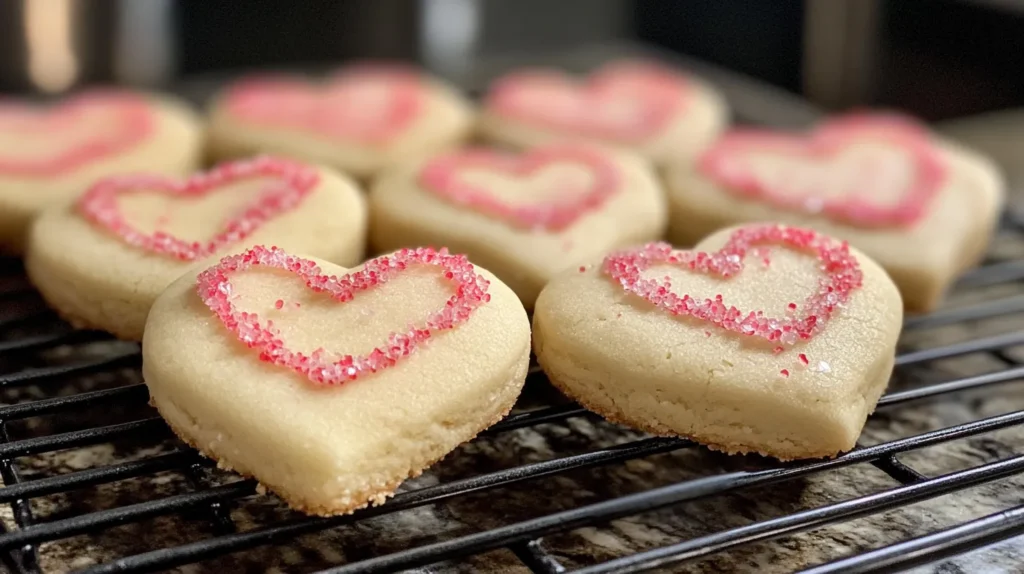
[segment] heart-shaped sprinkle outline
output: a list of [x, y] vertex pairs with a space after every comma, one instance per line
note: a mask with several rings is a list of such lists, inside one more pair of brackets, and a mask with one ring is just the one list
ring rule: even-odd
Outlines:
[[[210, 171], [194, 175], [184, 180], [149, 174], [113, 176], [97, 181], [79, 200], [78, 209], [87, 220], [111, 232], [128, 244], [148, 251], [189, 261], [206, 257], [250, 235], [269, 220], [299, 205], [317, 186], [320, 178], [316, 169], [303, 164], [279, 158], [261, 157], [222, 164]], [[246, 179], [261, 177], [270, 178], [280, 181], [262, 192], [239, 214], [228, 221], [223, 229], [206, 242], [189, 241], [161, 231], [146, 233], [139, 230], [126, 220], [117, 202], [118, 195], [140, 192], [157, 192], [176, 197], [190, 198], [217, 192], [219, 187]]]
[[[489, 281], [477, 273], [465, 256], [449, 254], [445, 248], [437, 251], [430, 248], [406, 249], [370, 260], [359, 270], [340, 276], [324, 275], [314, 262], [288, 254], [276, 247], [256, 246], [240, 254], [225, 257], [216, 265], [200, 273], [197, 279], [197, 291], [202, 300], [237, 338], [248, 347], [259, 351], [260, 360], [293, 370], [319, 386], [339, 385], [393, 366], [416, 350], [436, 332], [453, 329], [468, 319], [474, 310], [490, 300]], [[443, 271], [443, 277], [455, 285], [456, 291], [439, 310], [432, 312], [422, 324], [411, 326], [405, 331], [389, 333], [386, 343], [364, 355], [332, 354], [321, 348], [308, 354], [288, 349], [271, 321], [262, 324], [256, 313], [240, 312], [231, 301], [233, 292], [230, 275], [257, 266], [276, 268], [296, 274], [314, 291], [327, 294], [340, 303], [351, 302], [358, 293], [383, 284], [405, 270], [418, 265], [436, 266]]]
[[[821, 330], [837, 309], [847, 302], [852, 292], [862, 286], [863, 276], [859, 263], [847, 244], [811, 230], [777, 225], [761, 225], [741, 228], [733, 232], [726, 244], [717, 252], [676, 251], [667, 243], [650, 243], [641, 248], [611, 253], [603, 262], [603, 271], [627, 291], [674, 315], [692, 317], [741, 335], [755, 337], [786, 345], [809, 339]], [[665, 264], [680, 266], [695, 272], [727, 279], [743, 272], [745, 255], [762, 245], [779, 245], [786, 248], [815, 255], [824, 274], [816, 291], [805, 300], [802, 306], [789, 304], [789, 316], [777, 318], [769, 317], [761, 310], [745, 312], [733, 306], [727, 306], [721, 295], [701, 301], [687, 294], [679, 295], [673, 292], [671, 280], [667, 277], [660, 279], [643, 278], [643, 273], [654, 265]]]
[[[224, 98], [225, 108], [231, 115], [241, 120], [272, 127], [295, 129], [335, 140], [377, 145], [383, 144], [406, 131], [423, 109], [423, 91], [422, 80], [415, 72], [401, 67], [377, 66], [356, 66], [335, 74], [320, 84], [296, 77], [266, 76], [243, 80], [230, 87]], [[351, 124], [352, 110], [338, 106], [337, 99], [339, 93], [365, 82], [383, 82], [392, 86], [390, 101], [386, 116], [369, 126], [365, 125], [366, 115], [360, 116], [360, 125], [356, 126]], [[285, 103], [289, 99], [300, 103], [302, 110]]]
[[126, 151], [147, 138], [153, 127], [153, 114], [146, 100], [134, 94], [122, 92], [96, 90], [74, 96], [48, 108], [42, 108], [14, 99], [0, 99], [0, 129], [9, 133], [15, 130], [14, 125], [31, 130], [33, 138], [42, 135], [51, 136], [55, 141], [66, 139], [69, 132], [80, 128], [75, 124], [83, 116], [97, 109], [108, 108], [116, 113], [117, 120], [106, 123], [96, 137], [55, 154], [33, 159], [0, 157], [0, 176], [47, 177], [61, 175], [107, 157]]
[[[940, 191], [946, 179], [946, 162], [941, 152], [932, 144], [930, 135], [925, 128], [905, 117], [888, 114], [857, 113], [826, 121], [804, 136], [771, 130], [737, 129], [725, 134], [698, 159], [698, 170], [738, 196], [765, 202], [784, 209], [823, 215], [832, 219], [863, 227], [901, 227], [913, 225], [925, 215], [932, 200]], [[859, 195], [825, 198], [787, 193], [766, 185], [753, 174], [733, 167], [735, 156], [754, 150], [790, 154], [810, 158], [829, 157], [841, 151], [851, 143], [873, 139], [901, 147], [913, 158], [917, 171], [914, 183], [895, 204], [884, 206]]]
[[[606, 154], [580, 146], [549, 146], [535, 149], [523, 154], [515, 155], [490, 149], [468, 149], [437, 157], [429, 161], [420, 171], [419, 180], [421, 187], [448, 201], [471, 208], [492, 217], [498, 218], [516, 227], [557, 232], [571, 225], [586, 213], [599, 207], [621, 189], [621, 175], [618, 166]], [[469, 183], [460, 178], [460, 171], [468, 169], [493, 170], [503, 174], [524, 178], [556, 163], [570, 163], [585, 166], [592, 175], [593, 181], [589, 189], [583, 194], [574, 193], [565, 198], [554, 197], [547, 201], [522, 205], [513, 205], [502, 201], [486, 189]]]
[[[574, 78], [559, 71], [543, 69], [522, 71], [507, 75], [495, 82], [486, 99], [485, 106], [500, 115], [561, 131], [613, 141], [637, 142], [647, 139], [664, 130], [674, 117], [683, 112], [691, 89], [685, 76], [657, 65], [644, 62], [614, 62], [600, 68], [581, 80]], [[580, 100], [579, 114], [568, 118], [553, 110], [538, 108], [522, 101], [524, 90], [533, 90], [539, 86], [546, 90], [555, 89], [564, 90]], [[637, 121], [628, 126], [612, 125], [594, 112], [594, 105], [586, 102], [603, 98], [627, 98], [634, 101], [641, 100], [640, 107], [643, 113]], [[622, 82], [642, 87], [644, 91], [627, 95], [617, 92]]]

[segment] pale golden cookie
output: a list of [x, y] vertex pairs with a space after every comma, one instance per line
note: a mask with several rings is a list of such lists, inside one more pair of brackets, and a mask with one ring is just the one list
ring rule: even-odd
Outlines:
[[445, 83], [412, 70], [396, 67], [352, 66], [321, 80], [313, 81], [297, 77], [269, 77], [244, 79], [228, 87], [214, 102], [210, 111], [209, 145], [216, 158], [242, 157], [258, 153], [281, 154], [331, 166], [360, 179], [368, 178], [383, 168], [421, 154], [456, 145], [469, 136], [472, 129], [472, 110], [467, 100]]
[[982, 156], [928, 133], [924, 128], [896, 115], [846, 115], [824, 122], [814, 131], [802, 136], [757, 130], [736, 130], [725, 135], [694, 165], [673, 165], [666, 174], [670, 211], [669, 239], [678, 246], [689, 246], [719, 228], [746, 222], [769, 220], [808, 226], [850, 242], [880, 263], [900, 288], [908, 311], [923, 312], [934, 309], [958, 274], [980, 261], [996, 226], [1004, 200], [1004, 184], [995, 164]]
[[902, 323], [902, 305], [898, 291], [883, 270], [863, 253], [814, 232], [767, 223], [719, 231], [696, 246], [703, 253], [674, 251], [665, 243], [611, 254], [581, 270], [568, 271], [552, 280], [540, 295], [533, 315], [534, 348], [538, 361], [554, 385], [586, 407], [612, 420], [658, 434], [684, 436], [726, 453], [756, 452], [786, 460], [830, 456], [853, 448], [864, 423], [885, 388], [894, 365], [895, 347]]
[[158, 295], [172, 282], [198, 262], [216, 258], [247, 245], [265, 243], [306, 252], [350, 266], [363, 257], [367, 214], [364, 198], [353, 182], [327, 169], [288, 160], [260, 158], [223, 164], [211, 171], [181, 181], [159, 176], [115, 177], [101, 180], [73, 205], [47, 209], [32, 228], [25, 264], [30, 279], [50, 305], [76, 326], [104, 330], [129, 341], [141, 339], [148, 310]]
[[[316, 259], [317, 270], [300, 263], [304, 276], [281, 270], [298, 259], [259, 247], [249, 251], [247, 267], [238, 256], [200, 275], [182, 276], [158, 298], [149, 316], [143, 346], [143, 372], [155, 406], [179, 436], [224, 467], [255, 478], [294, 508], [310, 514], [337, 515], [385, 501], [405, 478], [413, 477], [510, 411], [524, 383], [529, 361], [530, 333], [527, 315], [512, 291], [483, 269], [473, 267], [464, 258], [426, 250], [392, 254], [388, 263], [376, 260], [352, 271]], [[273, 321], [276, 342], [252, 334], [260, 329], [230, 329], [222, 319], [242, 312], [255, 313], [262, 325]], [[313, 293], [308, 284], [327, 285], [325, 293]], [[326, 274], [341, 277], [339, 281], [316, 282]], [[247, 332], [252, 348], [241, 342]], [[461, 298], [456, 285], [465, 283]]]
[[583, 140], [627, 149], [659, 164], [692, 159], [720, 134], [729, 121], [728, 107], [723, 97], [701, 80], [651, 62], [623, 60], [606, 64], [585, 78], [575, 79], [555, 69], [533, 69], [517, 71], [500, 78], [492, 84], [481, 114], [479, 132], [489, 141], [526, 148], [563, 140]]
[[542, 287], [558, 272], [590, 260], [615, 247], [661, 238], [667, 219], [663, 195], [654, 173], [641, 158], [585, 144], [561, 144], [535, 148], [518, 155], [476, 147], [441, 154], [387, 171], [374, 184], [369, 197], [371, 212], [371, 245], [380, 252], [414, 245], [444, 245], [466, 254], [495, 273], [517, 293], [527, 308], [531, 308]]
[[143, 171], [148, 173], [185, 174], [197, 167], [202, 155], [202, 129], [198, 116], [184, 104], [168, 97], [120, 91], [93, 91], [70, 97], [50, 107], [39, 107], [22, 101], [10, 100], [0, 101], [0, 251], [19, 253], [23, 251], [30, 223], [44, 208], [68, 202], [81, 193], [96, 179], [118, 173]]

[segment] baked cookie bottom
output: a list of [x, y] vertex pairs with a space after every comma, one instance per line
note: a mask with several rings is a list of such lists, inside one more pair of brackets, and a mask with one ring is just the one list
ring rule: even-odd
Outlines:
[[158, 294], [128, 293], [111, 293], [107, 290], [96, 289], [84, 279], [77, 281], [57, 264], [52, 265], [42, 257], [27, 256], [24, 262], [26, 273], [30, 281], [50, 307], [64, 320], [77, 329], [92, 329], [105, 331], [122, 340], [141, 341], [149, 307]]
[[[245, 441], [224, 432], [210, 421], [200, 422], [171, 400], [151, 392], [151, 403], [178, 437], [205, 457], [216, 461], [218, 467], [259, 481], [260, 486], [279, 496], [289, 507], [307, 514], [325, 517], [348, 514], [360, 509], [383, 504], [405, 480], [420, 476], [422, 472], [451, 453], [457, 446], [470, 440], [508, 415], [522, 390], [529, 364], [529, 346], [517, 364], [511, 377], [492, 397], [487, 406], [464, 409], [465, 418], [459, 421], [442, 420], [434, 426], [439, 432], [421, 434], [424, 445], [411, 465], [395, 465], [388, 473], [394, 478], [385, 482], [356, 484], [329, 500], [322, 496], [310, 496], [310, 485], [303, 485], [303, 476], [292, 476], [288, 481], [267, 477], [257, 469], [241, 462], [230, 453]], [[245, 449], [258, 449], [258, 445], [247, 445]]]
[[[820, 426], [806, 427], [804, 436], [793, 434], [783, 435], [773, 430], [770, 421], [763, 424], [756, 420], [749, 420], [740, 425], [734, 419], [744, 414], [731, 406], [717, 404], [713, 397], [694, 405], [653, 397], [654, 408], [641, 408], [634, 404], [627, 408], [617, 403], [594, 377], [587, 378], [588, 369], [570, 360], [544, 358], [545, 353], [539, 353], [538, 360], [552, 385], [587, 409], [600, 415], [611, 422], [635, 428], [655, 435], [684, 438], [701, 444], [713, 450], [731, 454], [745, 454], [754, 453], [784, 461], [834, 457], [853, 448], [868, 415], [872, 413], [889, 380], [894, 367], [895, 356], [877, 369], [859, 399], [859, 414], [847, 427], [836, 427], [836, 422], [823, 419]], [[544, 347], [539, 328], [535, 332], [538, 348]]]

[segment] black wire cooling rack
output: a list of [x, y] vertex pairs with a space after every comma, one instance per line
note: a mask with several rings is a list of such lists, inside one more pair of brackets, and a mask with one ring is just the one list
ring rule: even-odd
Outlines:
[[[608, 446], [582, 445], [575, 451], [498, 469], [484, 468], [425, 485], [416, 481], [382, 506], [331, 519], [291, 516], [240, 525], [235, 511], [242, 502], [263, 499], [254, 482], [211, 470], [211, 464], [171, 438], [162, 420], [145, 405], [149, 394], [137, 376], [140, 358], [136, 345], [114, 344], [102, 333], [73, 331], [44, 308], [24, 278], [18, 260], [0, 260], [0, 429], [0, 504], [11, 505], [11, 519], [0, 535], [0, 558], [8, 571], [21, 573], [78, 569], [93, 573], [162, 571], [272, 545], [285, 547], [304, 537], [342, 529], [360, 529], [374, 536], [377, 520], [482, 495], [502, 498], [504, 489], [571, 473], [590, 472], [686, 450], [703, 451], [687, 440], [647, 437], [622, 429], [622, 440]], [[1024, 425], [1024, 409], [945, 425], [865, 445], [835, 459], [783, 464], [760, 459], [721, 471], [696, 468], [694, 477], [653, 487], [639, 486], [622, 495], [565, 507], [540, 503], [534, 516], [509, 521], [499, 514], [471, 532], [433, 538], [384, 553], [365, 552], [324, 572], [393, 572], [445, 563], [451, 572], [478, 571], [479, 567], [460, 567], [461, 562], [495, 550], [511, 551], [509, 569], [536, 573], [678, 571], [690, 563], [757, 543], [780, 544], [789, 536], [884, 513], [1024, 474], [1024, 457], [1000, 450], [987, 460], [942, 473], [921, 472], [903, 459], [911, 453]], [[905, 321], [907, 336], [957, 326], [967, 333], [954, 343], [912, 345], [897, 356], [897, 384], [878, 403], [882, 416], [923, 403], [953, 404], [964, 401], [964, 392], [982, 389], [995, 396], [1024, 379], [1024, 365], [1016, 358], [1015, 347], [1024, 345], [1024, 285], [1017, 295], [1013, 287], [1024, 278], [1024, 262], [994, 249], [994, 255], [958, 283], [956, 294], [999, 292]], [[579, 529], [603, 529], [612, 521], [737, 492], [794, 482], [868, 464], [889, 477], [889, 487], [845, 498], [837, 494], [827, 503], [692, 536], [596, 560], [551, 550], [548, 539]], [[924, 533], [812, 566], [807, 572], [888, 572], [930, 563], [1024, 534], [1024, 506], [1009, 505], [993, 513], [959, 520]], [[191, 539], [152, 547], [97, 564], [86, 554], [47, 570], [41, 555], [69, 540], [88, 541], [108, 531], [167, 516], [180, 516], [201, 533]], [[524, 429], [553, 428], [567, 431], [574, 421], [596, 418], [575, 405], [558, 402], [514, 413], [475, 440], [484, 443]], [[95, 487], [168, 474], [181, 478], [187, 486], [183, 491], [104, 503], [75, 502], [77, 494]], [[130, 441], [144, 453], [107, 464], [39, 472], [39, 459], [57, 452], [86, 454], [99, 445]], [[941, 361], [982, 355], [999, 366], [978, 374], [931, 380], [926, 367]], [[1024, 241], [1024, 220], [1007, 213], [996, 245]], [[1021, 322], [1007, 333], [978, 336], [972, 326], [1021, 314]], [[32, 502], [57, 496], [67, 503], [57, 512], [41, 517]], [[533, 370], [527, 390], [546, 387], [542, 373]], [[145, 454], [147, 444], [173, 444], [155, 454]], [[558, 485], [543, 495], [559, 497]], [[705, 452], [713, 460], [735, 459]], [[1024, 563], [1024, 545], [1014, 555]], [[61, 422], [74, 419], [69, 431]], [[300, 553], [294, 571], [302, 570]]]

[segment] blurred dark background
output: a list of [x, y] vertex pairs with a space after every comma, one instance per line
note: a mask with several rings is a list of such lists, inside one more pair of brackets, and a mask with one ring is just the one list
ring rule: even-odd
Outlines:
[[226, 70], [337, 63], [356, 58], [398, 58], [419, 61], [435, 72], [472, 87], [483, 69], [517, 55], [541, 61], [546, 54], [593, 45], [641, 42], [704, 60], [764, 80], [830, 109], [872, 104], [906, 109], [933, 120], [1022, 105], [1024, 93], [1024, 1], [1004, 0], [729, 0], [275, 0], [220, 2], [199, 0], [0, 0], [0, 90], [7, 92], [58, 92], [83, 83], [113, 82], [170, 87], [187, 78]]

